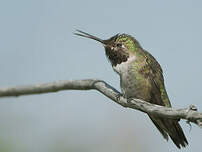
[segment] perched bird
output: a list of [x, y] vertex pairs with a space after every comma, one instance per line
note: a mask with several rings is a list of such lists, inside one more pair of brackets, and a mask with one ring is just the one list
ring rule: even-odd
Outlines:
[[[120, 84], [122, 93], [124, 97], [128, 99], [133, 98], [138, 98], [150, 103], [168, 107], [171, 107], [171, 104], [165, 88], [163, 74], [160, 64], [156, 60], [150, 53], [143, 49], [137, 40], [133, 37], [129, 35], [125, 34], [118, 34], [106, 40], [103, 40], [99, 38], [82, 31], [78, 30], [77, 31], [76, 35], [92, 39], [98, 41], [104, 45], [106, 55], [110, 62], [114, 70], [120, 77]], [[148, 115], [156, 127], [167, 141], [169, 136], [178, 148], [185, 147], [188, 143], [186, 138], [181, 127], [178, 122], [178, 120], [162, 118], [160, 117]]]

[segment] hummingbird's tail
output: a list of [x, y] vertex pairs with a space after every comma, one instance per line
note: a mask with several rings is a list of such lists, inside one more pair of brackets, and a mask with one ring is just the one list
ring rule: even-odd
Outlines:
[[182, 129], [177, 120], [168, 119], [160, 118], [158, 116], [158, 118], [151, 116], [149, 116], [152, 121], [163, 136], [167, 141], [168, 139], [168, 134], [172, 140], [179, 149], [182, 147], [184, 147], [188, 145], [187, 139], [186, 138], [184, 134]]

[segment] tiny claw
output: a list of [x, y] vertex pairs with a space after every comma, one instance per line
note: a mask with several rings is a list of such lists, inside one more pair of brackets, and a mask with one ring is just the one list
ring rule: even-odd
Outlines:
[[114, 95], [117, 97], [115, 97], [117, 101], [120, 101], [120, 98], [124, 95], [120, 94]]

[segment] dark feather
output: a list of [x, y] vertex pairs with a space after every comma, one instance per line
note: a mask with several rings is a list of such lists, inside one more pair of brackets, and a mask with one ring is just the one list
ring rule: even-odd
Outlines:
[[[147, 63], [146, 65], [149, 70], [146, 71], [150, 71], [148, 73], [148, 77], [152, 86], [151, 93], [151, 97], [150, 101], [151, 103], [163, 106], [171, 107], [171, 105], [167, 94], [165, 89], [163, 77], [162, 70], [159, 64], [151, 54], [150, 54], [146, 51], [144, 51], [145, 56], [147, 59]], [[168, 134], [172, 140], [178, 148], [184, 147], [189, 144], [188, 143], [183, 131], [178, 122], [178, 120], [168, 119], [158, 117], [154, 117], [149, 115], [149, 116], [157, 128], [166, 140], [167, 138], [168, 140]]]

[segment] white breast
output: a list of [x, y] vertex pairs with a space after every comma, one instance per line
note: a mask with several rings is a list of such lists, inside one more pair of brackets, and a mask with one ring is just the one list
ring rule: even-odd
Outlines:
[[129, 64], [137, 58], [134, 56], [131, 57], [130, 56], [126, 62], [122, 62], [121, 64], [117, 64], [116, 66], [113, 66], [114, 71], [116, 71], [119, 75], [123, 73], [126, 73], [128, 69], [128, 65], [131, 65]]

